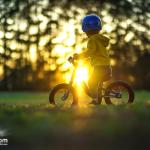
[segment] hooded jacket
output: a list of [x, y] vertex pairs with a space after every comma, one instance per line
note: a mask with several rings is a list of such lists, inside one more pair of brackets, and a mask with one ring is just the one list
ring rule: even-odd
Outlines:
[[80, 54], [79, 57], [86, 58], [90, 57], [91, 59], [91, 64], [95, 66], [110, 65], [110, 60], [108, 52], [107, 47], [109, 43], [109, 38], [101, 34], [95, 34], [93, 35], [89, 38], [89, 40], [87, 46], [87, 51]]

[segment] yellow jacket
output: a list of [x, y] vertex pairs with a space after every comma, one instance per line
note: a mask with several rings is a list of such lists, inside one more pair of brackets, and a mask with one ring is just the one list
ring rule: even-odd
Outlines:
[[90, 57], [91, 59], [91, 64], [95, 66], [102, 65], [110, 65], [110, 59], [108, 53], [108, 51], [106, 47], [108, 46], [109, 42], [109, 38], [101, 34], [95, 34], [93, 35], [89, 38], [89, 40], [87, 46], [87, 51], [80, 54], [79, 53], [79, 58], [86, 58]]

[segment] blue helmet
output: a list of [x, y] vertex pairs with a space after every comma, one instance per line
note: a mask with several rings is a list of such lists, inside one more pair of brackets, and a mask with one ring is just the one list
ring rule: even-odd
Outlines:
[[83, 32], [87, 32], [92, 30], [96, 30], [100, 31], [102, 28], [101, 21], [100, 17], [94, 14], [90, 14], [90, 15], [85, 16], [82, 21], [82, 28]]

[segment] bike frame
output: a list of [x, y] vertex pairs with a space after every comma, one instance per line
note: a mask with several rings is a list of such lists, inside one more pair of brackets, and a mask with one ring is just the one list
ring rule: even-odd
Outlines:
[[[111, 91], [111, 95], [105, 95], [106, 89], [102, 87], [101, 88], [98, 84], [97, 95], [97, 97], [115, 97], [119, 98], [122, 96], [120, 94], [114, 91]], [[73, 72], [72, 73], [71, 78], [69, 82], [69, 86], [72, 87], [72, 83], [73, 84], [76, 73], [76, 70], [78, 66], [78, 64], [71, 56], [68, 60], [69, 62], [73, 64], [74, 68]], [[87, 85], [83, 80], [81, 84], [81, 85], [88, 96], [93, 97]], [[68, 97], [69, 93], [69, 90], [65, 92], [64, 96], [65, 98]], [[100, 95], [99, 96], [100, 91], [104, 91], [104, 94]]]
[[[72, 84], [73, 84], [76, 73], [76, 70], [78, 66], [77, 62], [76, 62], [73, 60], [69, 61], [73, 64], [74, 68], [73, 72], [72, 73], [71, 78], [69, 82], [69, 85], [72, 86]], [[87, 95], [89, 95], [91, 98], [91, 95], [89, 89], [87, 85], [83, 80], [81, 84], [83, 88]]]

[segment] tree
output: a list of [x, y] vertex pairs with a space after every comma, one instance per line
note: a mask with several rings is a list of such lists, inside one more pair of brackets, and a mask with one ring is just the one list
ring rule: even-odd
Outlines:
[[[150, 64], [146, 56], [150, 54], [149, 23], [149, 6], [150, 4], [148, 0], [143, 1], [143, 0], [134, 1], [128, 0], [102, 0], [98, 1], [94, 0], [82, 0], [84, 1], [75, 0], [0, 0], [0, 12], [1, 32], [5, 35], [0, 40], [1, 47], [0, 60], [4, 72], [3, 76], [3, 80], [1, 83], [1, 87], [7, 89], [26, 89], [30, 87], [30, 89], [37, 88], [37, 84], [44, 88], [42, 84], [46, 84], [45, 87], [48, 88], [48, 83], [56, 79], [56, 74], [62, 72], [66, 72], [69, 70], [62, 70], [66, 58], [78, 50], [86, 48], [85, 44], [87, 40], [81, 30], [81, 20], [86, 14], [95, 13], [101, 16], [103, 27], [102, 33], [109, 35], [111, 40], [110, 43], [110, 55], [113, 62], [114, 74], [116, 71], [116, 77], [132, 82], [138, 87], [138, 83], [142, 87], [150, 78], [144, 78], [143, 74], [138, 74], [138, 78], [133, 71], [138, 72], [142, 69], [136, 66], [142, 66], [143, 71], [148, 67], [143, 65], [141, 59], [146, 59], [146, 63]], [[33, 53], [35, 55], [34, 62], [31, 56]], [[25, 26], [24, 30], [22, 25], [23, 22]], [[59, 36], [61, 36], [61, 40], [59, 40]], [[58, 55], [63, 52], [65, 54]], [[33, 49], [36, 52], [32, 52]], [[57, 49], [57, 55], [56, 52], [56, 47]]]

